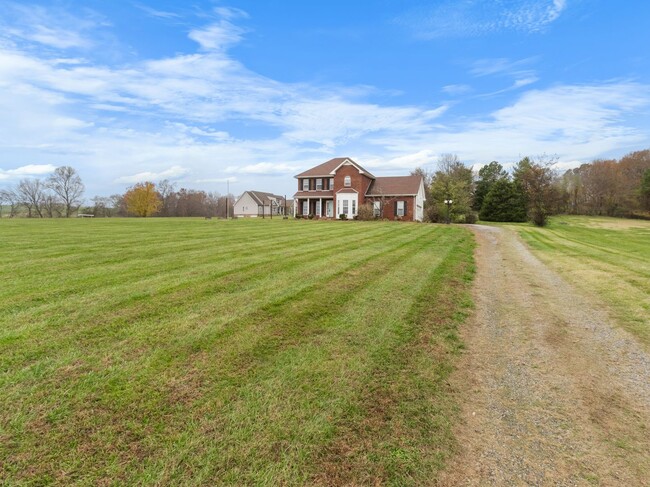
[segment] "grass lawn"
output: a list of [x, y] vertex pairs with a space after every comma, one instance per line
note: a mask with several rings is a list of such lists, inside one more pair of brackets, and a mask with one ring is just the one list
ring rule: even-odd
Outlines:
[[451, 426], [456, 412], [445, 381], [462, 346], [455, 331], [471, 305], [468, 291], [473, 272], [473, 240], [469, 231], [453, 226], [375, 222], [326, 222], [283, 220], [210, 221], [193, 219], [0, 220], [0, 452], [0, 484], [171, 485], [256, 484], [420, 484], [430, 481], [454, 448]]
[[512, 225], [542, 260], [555, 269], [575, 285], [603, 300], [611, 310], [615, 319], [626, 329], [636, 335], [644, 345], [650, 346], [650, 222], [646, 221], [597, 217], [564, 216], [551, 218], [549, 227], [539, 228], [526, 224]]

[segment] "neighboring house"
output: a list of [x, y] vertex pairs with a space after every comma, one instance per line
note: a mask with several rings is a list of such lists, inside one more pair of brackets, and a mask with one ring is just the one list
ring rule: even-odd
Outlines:
[[317, 218], [339, 218], [344, 214], [349, 220], [357, 215], [359, 206], [367, 203], [372, 205], [376, 217], [394, 220], [423, 221], [425, 194], [423, 178], [419, 176], [376, 177], [362, 167], [350, 158], [335, 158], [295, 176], [298, 180], [298, 191], [294, 196], [294, 214], [311, 215]]
[[234, 217], [263, 217], [284, 215], [284, 197], [270, 193], [255, 191], [246, 191], [234, 202]]

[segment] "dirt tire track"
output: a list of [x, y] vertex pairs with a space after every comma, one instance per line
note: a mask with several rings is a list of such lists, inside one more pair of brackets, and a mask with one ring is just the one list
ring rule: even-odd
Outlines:
[[462, 332], [467, 350], [452, 381], [462, 407], [460, 426], [456, 431], [460, 450], [439, 478], [438, 485], [557, 485], [650, 486], [650, 355], [627, 332], [615, 327], [603, 306], [578, 291], [534, 257], [512, 231], [496, 227], [472, 226], [477, 239], [477, 272], [474, 291], [476, 311]]

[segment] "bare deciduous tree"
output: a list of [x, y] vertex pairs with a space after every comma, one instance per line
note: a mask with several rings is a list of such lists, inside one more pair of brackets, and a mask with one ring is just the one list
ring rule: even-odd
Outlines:
[[17, 189], [17, 193], [21, 203], [28, 209], [28, 218], [33, 216], [32, 212], [35, 211], [37, 215], [41, 218], [43, 217], [42, 208], [44, 197], [44, 186], [39, 179], [24, 179], [19, 182]]
[[10, 212], [9, 217], [12, 218], [16, 215], [19, 204], [19, 198], [15, 190], [9, 189], [0, 190], [0, 218], [2, 215], [2, 205], [7, 204], [10, 208]]
[[48, 178], [47, 187], [53, 190], [63, 203], [64, 207], [65, 216], [70, 217], [72, 213], [78, 209], [82, 202], [82, 198], [85, 188], [81, 179], [75, 169], [69, 166], [62, 166], [57, 168], [53, 174]]

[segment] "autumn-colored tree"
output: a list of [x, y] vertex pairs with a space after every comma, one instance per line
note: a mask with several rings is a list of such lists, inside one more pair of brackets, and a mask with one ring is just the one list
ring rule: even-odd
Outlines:
[[128, 212], [138, 216], [145, 217], [151, 216], [158, 211], [161, 205], [161, 201], [160, 196], [156, 190], [155, 184], [151, 182], [146, 182], [142, 183], [139, 183], [128, 189], [124, 197]]
[[[450, 217], [451, 221], [465, 222], [472, 213], [471, 209], [473, 192], [473, 174], [471, 168], [465, 166], [455, 154], [443, 154], [438, 160], [438, 169], [433, 177], [428, 197], [435, 208], [429, 207], [427, 214], [428, 218], [435, 218], [440, 219], [447, 216], [447, 211], [450, 210]], [[453, 201], [452, 205], [448, 208], [444, 202], [449, 199]]]
[[536, 162], [527, 157], [523, 158], [515, 167], [513, 172], [515, 187], [520, 194], [528, 210], [528, 216], [536, 226], [545, 226], [549, 215], [553, 213], [553, 209], [556, 207], [557, 191], [554, 184], [555, 180], [555, 175], [552, 167], [555, 163], [554, 159], [550, 160], [544, 156], [541, 156]]

